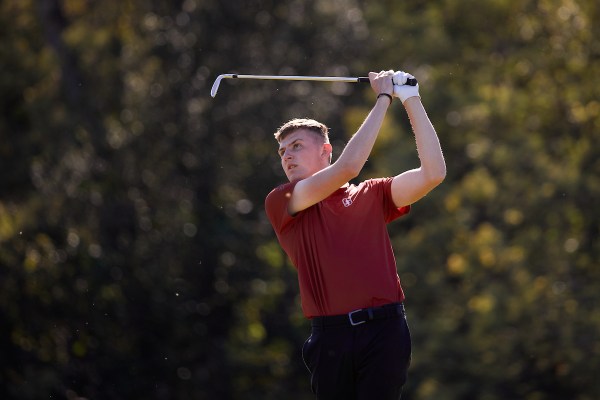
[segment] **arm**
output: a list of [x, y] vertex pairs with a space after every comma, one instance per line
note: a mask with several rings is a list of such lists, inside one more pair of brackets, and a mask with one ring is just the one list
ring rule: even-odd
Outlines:
[[391, 189], [394, 204], [399, 207], [412, 204], [423, 197], [444, 180], [446, 173], [446, 167], [440, 144], [434, 128], [429, 119], [419, 97], [413, 96], [405, 100], [404, 105], [410, 120], [416, 140], [417, 149], [421, 165], [419, 168], [407, 171], [393, 178]]
[[[337, 161], [309, 177], [298, 182], [292, 194], [287, 211], [293, 215], [321, 201], [350, 180], [358, 175], [365, 164], [375, 142], [390, 103], [389, 99], [385, 96], [381, 96], [377, 100], [375, 105], [361, 126], [347, 144]], [[377, 94], [384, 93], [392, 94], [393, 86], [391, 77], [392, 71], [382, 72], [378, 74], [374, 72], [368, 73], [373, 91]]]

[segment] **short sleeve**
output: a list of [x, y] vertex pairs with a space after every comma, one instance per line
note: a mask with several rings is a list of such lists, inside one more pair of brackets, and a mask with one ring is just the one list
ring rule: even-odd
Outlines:
[[411, 208], [410, 205], [398, 207], [394, 204], [391, 189], [393, 178], [380, 178], [371, 180], [371, 183], [380, 187], [382, 195], [382, 202], [385, 222], [389, 223], [409, 213]]
[[294, 188], [297, 182], [294, 182], [281, 185], [270, 192], [265, 199], [265, 210], [273, 228], [278, 235], [285, 229], [288, 224], [294, 220], [294, 217], [288, 213], [288, 205]]

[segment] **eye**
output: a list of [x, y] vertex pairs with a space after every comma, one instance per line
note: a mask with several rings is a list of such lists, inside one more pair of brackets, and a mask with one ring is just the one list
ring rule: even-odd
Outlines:
[[293, 145], [293, 149], [297, 150], [298, 149], [302, 146], [298, 143], [297, 143]]

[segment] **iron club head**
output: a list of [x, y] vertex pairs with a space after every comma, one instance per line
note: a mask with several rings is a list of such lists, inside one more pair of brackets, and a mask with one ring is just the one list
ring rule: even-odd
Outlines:
[[219, 88], [220, 82], [221, 84], [222, 79], [227, 78], [231, 78], [235, 75], [233, 74], [220, 74], [216, 79], [211, 89], [211, 97], [215, 97]]

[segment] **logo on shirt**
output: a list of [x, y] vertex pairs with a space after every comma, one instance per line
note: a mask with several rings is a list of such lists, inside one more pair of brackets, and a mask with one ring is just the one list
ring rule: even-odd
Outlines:
[[348, 198], [344, 198], [342, 199], [342, 203], [345, 207], [349, 207], [352, 203], [352, 199]]

